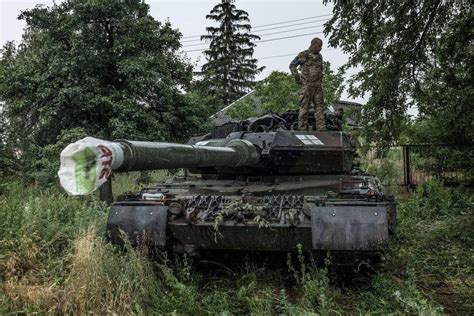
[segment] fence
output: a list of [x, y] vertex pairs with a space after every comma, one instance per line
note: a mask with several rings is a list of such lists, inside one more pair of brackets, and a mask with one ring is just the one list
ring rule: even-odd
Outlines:
[[411, 190], [420, 184], [430, 180], [434, 177], [441, 179], [445, 184], [457, 184], [465, 178], [466, 166], [474, 167], [474, 146], [471, 144], [464, 145], [428, 144], [406, 144], [390, 148], [386, 157], [378, 159], [375, 154], [375, 149], [370, 149], [364, 159], [365, 167], [369, 172], [377, 175], [386, 186], [402, 186], [407, 190]]

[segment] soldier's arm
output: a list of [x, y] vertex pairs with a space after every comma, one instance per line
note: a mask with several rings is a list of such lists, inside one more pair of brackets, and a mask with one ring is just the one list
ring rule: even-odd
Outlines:
[[299, 55], [292, 60], [289, 66], [290, 71], [293, 76], [298, 83], [301, 83], [301, 80], [300, 75], [298, 70], [298, 66], [302, 64], [302, 62], [299, 56]]
[[319, 54], [318, 57], [317, 61], [318, 65], [317, 66], [319, 78], [323, 79], [322, 78], [323, 74], [323, 59], [321, 54]]

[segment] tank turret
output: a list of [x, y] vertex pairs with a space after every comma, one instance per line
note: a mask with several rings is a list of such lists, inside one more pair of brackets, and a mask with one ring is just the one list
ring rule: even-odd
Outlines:
[[[87, 194], [98, 188], [114, 169], [118, 172], [184, 168], [189, 168], [205, 177], [222, 175], [227, 177], [231, 175], [279, 175], [346, 174], [351, 171], [354, 152], [354, 146], [349, 135], [341, 132], [310, 132], [281, 130], [265, 132], [233, 132], [223, 139], [210, 139], [204, 140], [192, 139], [186, 144], [121, 140], [110, 142], [98, 139], [86, 138], [68, 146], [61, 155], [61, 167], [59, 174], [63, 187], [73, 194]], [[72, 176], [81, 181], [71, 181]], [[90, 172], [96, 170], [95, 174]]]

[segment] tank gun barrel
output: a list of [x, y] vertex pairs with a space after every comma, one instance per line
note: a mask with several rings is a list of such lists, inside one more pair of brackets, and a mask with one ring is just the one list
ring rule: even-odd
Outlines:
[[225, 146], [187, 145], [162, 142], [151, 142], [120, 140], [113, 142], [87, 137], [67, 146], [61, 153], [61, 166], [58, 172], [61, 185], [70, 195], [83, 195], [93, 192], [104, 183], [110, 175], [112, 170], [121, 171], [137, 171], [182, 168], [211, 167], [234, 167], [253, 166], [259, 164], [260, 156], [255, 146], [248, 141], [239, 139], [232, 140]]
[[225, 166], [230, 167], [251, 166], [259, 163], [259, 156], [254, 145], [246, 140], [234, 140], [224, 147], [217, 146], [189, 145], [161, 142], [149, 142], [120, 140], [116, 142], [119, 143], [124, 153], [124, 158], [122, 164], [115, 170], [120, 171], [132, 171], [183, 168], [208, 167], [214, 167]]

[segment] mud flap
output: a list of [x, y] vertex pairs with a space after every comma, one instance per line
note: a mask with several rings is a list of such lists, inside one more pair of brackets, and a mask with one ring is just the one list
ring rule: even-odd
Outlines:
[[160, 246], [164, 247], [166, 242], [166, 233], [167, 215], [168, 207], [161, 205], [142, 205], [121, 203], [113, 205], [110, 210], [107, 225], [107, 236], [112, 243], [119, 244], [123, 244], [126, 237], [132, 246], [145, 245], [156, 246]]
[[374, 251], [383, 250], [388, 238], [388, 230], [387, 207], [383, 205], [370, 206], [366, 205], [332, 205], [334, 206], [313, 207], [311, 211], [312, 241], [313, 250], [361, 251]]

